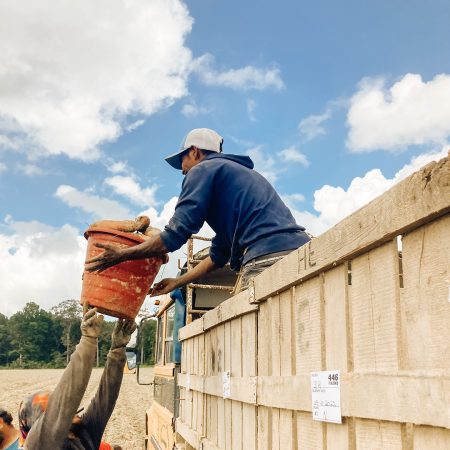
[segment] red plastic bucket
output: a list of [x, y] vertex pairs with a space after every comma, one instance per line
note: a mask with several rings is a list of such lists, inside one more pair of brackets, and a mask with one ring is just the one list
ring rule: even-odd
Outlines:
[[[125, 319], [134, 319], [138, 313], [141, 306], [163, 262], [162, 257], [153, 257], [142, 260], [125, 261], [109, 268], [102, 272], [84, 272], [82, 289], [80, 301], [83, 305], [86, 301], [90, 306], [97, 307], [99, 312], [112, 316]], [[123, 247], [130, 247], [142, 243], [145, 239], [137, 234], [123, 232], [107, 228], [94, 227], [87, 230], [84, 235], [88, 240], [87, 254], [86, 259], [92, 258], [103, 252], [103, 249], [97, 247], [93, 244], [100, 243], [117, 245]]]

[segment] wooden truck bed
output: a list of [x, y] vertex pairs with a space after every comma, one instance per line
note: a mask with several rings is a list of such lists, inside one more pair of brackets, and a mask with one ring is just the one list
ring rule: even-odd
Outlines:
[[[262, 449], [346, 450], [351, 449], [450, 450], [450, 302], [449, 293], [450, 263], [450, 162], [448, 157], [438, 162], [430, 164], [403, 181], [308, 244], [287, 256], [256, 278], [249, 289], [231, 298], [179, 331], [183, 344], [181, 373], [178, 379], [180, 387], [180, 415], [175, 425], [180, 448], [245, 450]], [[342, 425], [312, 420], [311, 371], [340, 370]], [[223, 373], [230, 371], [230, 388], [224, 390]]]

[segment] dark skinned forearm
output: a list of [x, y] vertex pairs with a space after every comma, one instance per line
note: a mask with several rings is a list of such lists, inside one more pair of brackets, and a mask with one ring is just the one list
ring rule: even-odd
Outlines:
[[216, 267], [210, 256], [209, 256], [204, 259], [192, 269], [176, 279], [177, 287], [183, 286], [197, 280], [213, 270], [217, 268]]
[[121, 252], [123, 256], [123, 260], [132, 260], [145, 259], [154, 256], [161, 256], [169, 252], [168, 251], [159, 235], [157, 235], [149, 239], [138, 245], [122, 249], [121, 248]]

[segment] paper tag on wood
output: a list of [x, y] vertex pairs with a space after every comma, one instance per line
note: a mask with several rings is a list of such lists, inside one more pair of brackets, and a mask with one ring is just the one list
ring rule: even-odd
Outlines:
[[342, 423], [340, 399], [340, 372], [338, 371], [329, 371], [311, 372], [311, 379], [312, 405], [312, 412], [313, 420], [337, 423]]
[[223, 398], [230, 398], [231, 396], [231, 388], [230, 371], [226, 371], [222, 373], [223, 393]]
[[191, 383], [190, 373], [187, 373], [186, 376], [186, 380], [185, 387], [187, 391], [190, 391]]

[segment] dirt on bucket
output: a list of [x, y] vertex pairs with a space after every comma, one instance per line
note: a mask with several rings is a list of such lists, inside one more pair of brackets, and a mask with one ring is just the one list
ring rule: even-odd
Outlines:
[[[163, 257], [154, 257], [141, 260], [125, 261], [100, 272], [84, 272], [80, 303], [84, 304], [86, 302], [91, 306], [95, 307], [102, 313], [119, 318], [128, 319], [134, 319], [138, 313], [163, 262]], [[110, 228], [90, 227], [85, 233], [88, 243], [86, 260], [101, 254], [103, 249], [96, 247], [95, 243], [111, 244], [123, 247], [130, 247], [142, 243], [145, 239], [138, 234], [118, 231]]]

